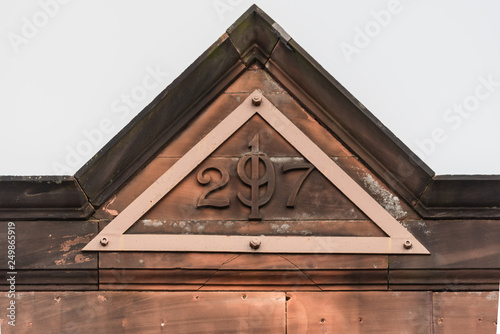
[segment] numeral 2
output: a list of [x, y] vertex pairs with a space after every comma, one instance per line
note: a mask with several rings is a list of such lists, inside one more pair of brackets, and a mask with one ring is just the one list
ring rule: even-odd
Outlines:
[[207, 184], [212, 183], [212, 176], [204, 174], [207, 170], [216, 170], [221, 174], [221, 178], [218, 182], [214, 182], [212, 185], [208, 186], [205, 190], [200, 196], [197, 203], [197, 208], [210, 206], [217, 207], [227, 207], [230, 203], [229, 199], [206, 198], [212, 192], [222, 188], [228, 183], [229, 179], [229, 175], [226, 169], [222, 167], [218, 166], [209, 166], [199, 171], [197, 175], [197, 179], [199, 183], [204, 185]]

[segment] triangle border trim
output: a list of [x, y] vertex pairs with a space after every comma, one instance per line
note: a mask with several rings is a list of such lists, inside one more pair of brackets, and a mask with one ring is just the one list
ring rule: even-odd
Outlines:
[[[266, 98], [256, 89], [233, 111], [132, 202], [84, 247], [82, 251], [163, 251], [281, 253], [323, 253], [368, 254], [430, 254], [428, 250], [372, 197], [345, 172]], [[142, 234], [124, 234], [127, 230], [201, 163], [255, 114], [259, 115], [313, 165], [379, 227], [386, 233], [389, 237], [336, 237], [266, 236], [216, 235]], [[251, 248], [249, 242], [258, 237], [261, 246], [257, 249]], [[253, 105], [252, 99], [260, 100], [260, 105]]]

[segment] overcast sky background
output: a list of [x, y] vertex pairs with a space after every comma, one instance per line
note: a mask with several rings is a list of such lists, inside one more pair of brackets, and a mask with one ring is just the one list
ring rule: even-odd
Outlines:
[[[72, 175], [220, 36], [254, 2], [241, 0], [165, 1], [40, 0], [36, 1], [4, 1], [0, 3], [0, 175]], [[493, 1], [373, 1], [284, 1], [255, 1], [271, 17], [399, 138], [438, 174], [500, 174], [500, 19], [500, 3]]]

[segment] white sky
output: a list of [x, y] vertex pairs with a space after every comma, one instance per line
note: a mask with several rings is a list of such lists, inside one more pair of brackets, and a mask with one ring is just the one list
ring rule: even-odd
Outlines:
[[[0, 9], [0, 175], [72, 175], [223, 33], [254, 2], [239, 0], [176, 1], [86, 0], [41, 0], [37, 1], [1, 1]], [[258, 5], [283, 27], [294, 39], [438, 174], [500, 174], [499, 128], [500, 122], [500, 3], [492, 1], [393, 1], [284, 1], [255, 1]]]

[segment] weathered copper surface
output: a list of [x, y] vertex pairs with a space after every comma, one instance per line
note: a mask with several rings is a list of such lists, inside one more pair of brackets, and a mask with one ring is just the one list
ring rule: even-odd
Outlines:
[[[5, 314], [0, 314], [1, 333], [127, 333], [233, 333], [330, 333], [460, 333], [489, 334], [495, 332], [498, 292], [406, 292], [374, 291], [300, 291], [300, 286], [293, 292], [279, 292], [223, 291], [233, 288], [225, 284], [218, 287], [221, 291], [215, 292], [196, 291], [188, 292], [128, 291], [114, 292], [106, 291], [84, 292], [19, 292], [16, 327], [7, 326]], [[7, 309], [6, 298], [1, 298], [0, 309]], [[121, 282], [121, 290], [128, 290], [129, 284]], [[138, 287], [142, 289], [148, 289], [147, 285]], [[252, 288], [240, 286], [236, 289]], [[148, 288], [156, 288], [153, 283]]]
[[[49, 334], [72, 333], [76, 334], [103, 333], [109, 334], [116, 333], [176, 333], [180, 334], [199, 333], [285, 333], [285, 293], [276, 292], [129, 292], [24, 292], [19, 294], [16, 327], [7, 326], [4, 312], [0, 313], [2, 324], [2, 334], [32, 333]], [[6, 298], [1, 298], [0, 304], [1, 310], [6, 310]]]
[[438, 292], [433, 294], [433, 323], [434, 333], [439, 334], [472, 333], [476, 334], [480, 333], [493, 334], [497, 331], [498, 322], [496, 311], [499, 304], [499, 296], [498, 292], [484, 292], [468, 293], [446, 292]]
[[287, 294], [288, 299], [287, 306], [287, 333], [384, 333], [430, 333], [432, 309], [430, 292], [323, 292], [319, 293], [309, 292], [293, 292]]
[[119, 268], [134, 269], [173, 269], [177, 268], [192, 269], [262, 270], [348, 270], [379, 269], [387, 270], [388, 266], [387, 256], [381, 255], [364, 255], [326, 254], [316, 254], [312, 256], [308, 254], [242, 254], [220, 253], [183, 253], [161, 252], [104, 252], [99, 254], [99, 267], [103, 269]]

